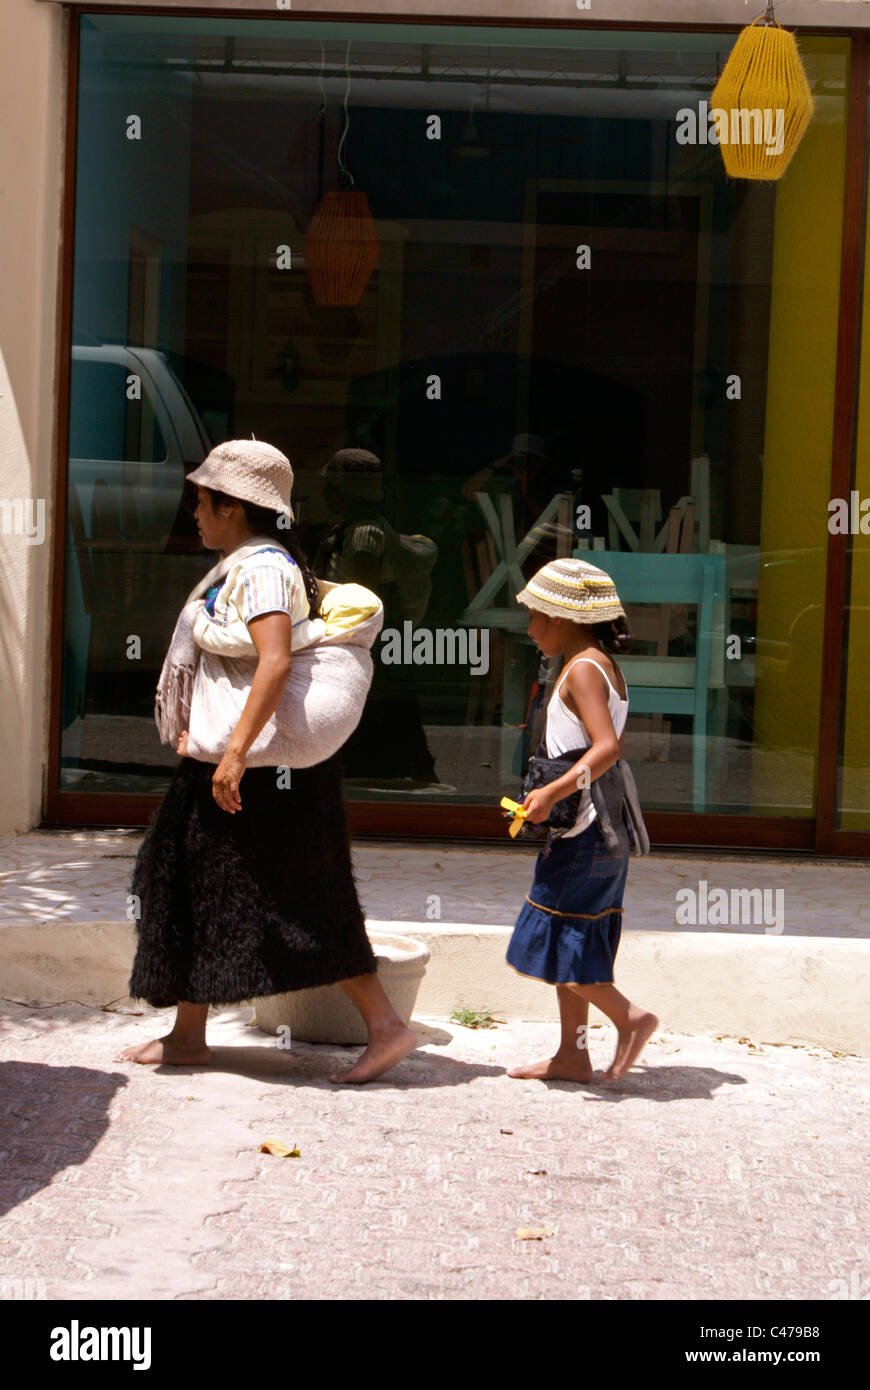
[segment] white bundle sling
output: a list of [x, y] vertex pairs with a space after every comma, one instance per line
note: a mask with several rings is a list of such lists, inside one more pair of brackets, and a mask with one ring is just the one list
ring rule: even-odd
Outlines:
[[[245, 767], [269, 766], [310, 767], [336, 754], [359, 723], [373, 675], [372, 647], [383, 625], [383, 608], [377, 596], [357, 585], [339, 585], [317, 579], [321, 599], [346, 600], [334, 621], [313, 620], [305, 626], [304, 645], [298, 650], [294, 639], [291, 669], [278, 706], [245, 755]], [[157, 687], [155, 718], [162, 741], [176, 745], [182, 730], [188, 730], [188, 756], [209, 763], [219, 763], [244, 709], [258, 662], [257, 650], [243, 621], [215, 630], [203, 618], [206, 590], [265, 545], [285, 550], [271, 537], [258, 537], [244, 544], [217, 564], [193, 589], [179, 616]]]

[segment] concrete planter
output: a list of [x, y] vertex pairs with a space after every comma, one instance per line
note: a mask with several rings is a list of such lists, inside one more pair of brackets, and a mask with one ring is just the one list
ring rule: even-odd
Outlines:
[[[289, 1025], [291, 1040], [348, 1045], [365, 1044], [368, 1040], [366, 1027], [360, 1014], [338, 985], [299, 990], [255, 1000], [257, 1026], [263, 1031], [276, 1035], [280, 1025]], [[410, 1022], [417, 995], [430, 955], [428, 947], [419, 941], [402, 935], [375, 930], [368, 934], [378, 963], [378, 977], [391, 1003], [406, 1025]]]

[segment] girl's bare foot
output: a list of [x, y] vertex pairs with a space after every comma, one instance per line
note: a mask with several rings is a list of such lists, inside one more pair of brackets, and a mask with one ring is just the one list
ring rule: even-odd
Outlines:
[[557, 1052], [553, 1057], [527, 1066], [511, 1068], [507, 1071], [507, 1075], [514, 1078], [547, 1080], [554, 1079], [582, 1082], [589, 1082], [595, 1076], [587, 1053], [567, 1053]]
[[374, 1079], [393, 1067], [417, 1046], [417, 1037], [411, 1029], [401, 1025], [371, 1039], [355, 1065], [345, 1072], [332, 1075], [329, 1080], [338, 1083], [364, 1083]]
[[630, 1017], [630, 1024], [628, 1028], [618, 1032], [617, 1045], [614, 1061], [604, 1075], [606, 1079], [616, 1079], [626, 1073], [638, 1058], [644, 1046], [658, 1026], [659, 1020], [655, 1015], [649, 1012], [637, 1011], [636, 1017]]
[[212, 1057], [210, 1049], [203, 1043], [199, 1044], [178, 1039], [170, 1033], [162, 1038], [138, 1045], [127, 1047], [114, 1060], [128, 1060], [146, 1064], [196, 1065], [210, 1062]]

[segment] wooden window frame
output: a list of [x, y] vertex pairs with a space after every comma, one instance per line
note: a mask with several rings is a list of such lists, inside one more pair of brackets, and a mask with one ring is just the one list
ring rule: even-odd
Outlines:
[[[61, 701], [68, 457], [80, 17], [90, 9], [125, 14], [203, 17], [203, 8], [69, 5], [67, 78], [58, 347], [58, 414], [56, 436], [56, 504], [51, 588], [50, 697], [49, 751], [43, 805], [43, 826], [144, 826], [160, 800], [156, 795], [70, 792], [60, 790]], [[870, 833], [837, 829], [837, 777], [842, 735], [844, 629], [848, 594], [848, 536], [828, 534], [815, 818], [649, 811], [646, 820], [654, 846], [745, 848], [870, 859]], [[814, 25], [809, 32], [851, 39], [832, 461], [829, 497], [849, 495], [856, 443], [867, 203], [869, 31]], [[468, 804], [347, 801], [351, 833], [376, 838], [505, 843], [504, 824], [499, 808]], [[518, 28], [564, 28], [564, 21], [528, 18], [505, 23], [450, 15], [437, 17], [300, 12], [279, 14], [283, 22], [320, 20]], [[597, 29], [683, 33], [739, 33], [741, 25], [670, 24], [625, 21], [592, 24]], [[255, 10], [215, 8], [208, 13], [234, 18], [262, 18]]]

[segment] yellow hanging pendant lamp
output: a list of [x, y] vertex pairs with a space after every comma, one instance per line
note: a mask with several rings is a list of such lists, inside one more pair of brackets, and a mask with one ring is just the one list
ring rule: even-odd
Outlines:
[[710, 99], [710, 110], [715, 122], [726, 173], [733, 178], [776, 181], [784, 174], [806, 130], [814, 110], [814, 100], [793, 33], [783, 29], [775, 18], [773, 3], [768, 3], [766, 12], [741, 31]]

